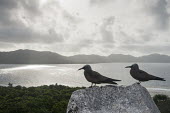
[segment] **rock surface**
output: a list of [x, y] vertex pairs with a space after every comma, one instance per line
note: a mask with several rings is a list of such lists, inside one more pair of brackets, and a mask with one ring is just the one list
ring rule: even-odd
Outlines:
[[134, 83], [136, 84], [134, 84], [126, 87], [120, 86], [105, 86], [99, 87], [95, 86], [95, 87], [78, 90], [74, 92], [73, 93], [69, 101], [67, 109], [67, 113], [161, 113], [155, 104], [146, 88], [143, 87], [139, 84]]

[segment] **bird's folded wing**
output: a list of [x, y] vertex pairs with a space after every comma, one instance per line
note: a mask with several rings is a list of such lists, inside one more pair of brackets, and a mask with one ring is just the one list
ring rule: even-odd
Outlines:
[[92, 73], [93, 77], [98, 78], [98, 81], [104, 81], [110, 79], [112, 81], [121, 81], [119, 80], [114, 79], [107, 77], [106, 77], [95, 71], [93, 71], [93, 75]]
[[140, 76], [142, 78], [150, 80], [153, 79], [157, 78], [157, 77], [147, 73], [148, 72], [142, 71], [144, 70], [139, 70]]
[[139, 70], [140, 75], [141, 74], [146, 74], [144, 75], [148, 74], [148, 73], [142, 70]]
[[95, 79], [96, 77], [98, 81], [103, 81], [107, 79], [107, 77], [103, 76], [99, 73], [95, 71], [93, 71], [92, 75]]

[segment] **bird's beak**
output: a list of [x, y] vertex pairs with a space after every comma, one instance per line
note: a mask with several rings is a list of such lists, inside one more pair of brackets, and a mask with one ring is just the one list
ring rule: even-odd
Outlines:
[[82, 68], [78, 69], [78, 71], [85, 68], [83, 68], [82, 66]]
[[131, 66], [127, 66], [124, 68], [131, 68]]

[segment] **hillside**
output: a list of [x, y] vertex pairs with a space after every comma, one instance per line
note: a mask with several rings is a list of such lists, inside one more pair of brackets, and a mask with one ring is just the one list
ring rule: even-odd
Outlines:
[[47, 51], [43, 51], [25, 50], [15, 50], [17, 51], [4, 52], [0, 52], [0, 63], [3, 64], [76, 64], [99, 63], [103, 63], [122, 62], [132, 62], [132, 63], [137, 62], [141, 62], [160, 63], [170, 63], [170, 56], [166, 55], [156, 54], [152, 54], [144, 56], [139, 57], [135, 57], [130, 55], [116, 54], [112, 54], [108, 56], [92, 55], [85, 55], [81, 54], [81, 55], [68, 56], [64, 56], [57, 53]]
[[0, 63], [3, 64], [62, 64], [71, 63], [67, 58], [67, 57], [60, 55], [56, 53], [46, 51], [40, 52], [41, 51], [27, 50], [15, 50], [17, 51], [5, 52], [0, 52]]

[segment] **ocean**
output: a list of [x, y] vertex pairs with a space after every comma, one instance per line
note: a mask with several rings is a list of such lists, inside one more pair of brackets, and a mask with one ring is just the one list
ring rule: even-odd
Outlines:
[[[8, 86], [8, 83], [12, 83], [14, 86], [19, 85], [28, 87], [33, 86], [37, 86], [55, 84], [67, 85], [68, 86], [75, 87], [79, 86], [79, 87], [83, 86], [88, 87], [92, 84], [85, 80], [85, 78], [83, 72], [83, 70], [78, 71], [78, 69], [84, 66], [86, 64], [47, 64], [37, 65], [5, 64], [1, 64], [0, 67], [0, 85], [3, 86]], [[139, 63], [139, 68], [147, 72], [156, 76], [162, 77], [166, 79], [166, 81], [150, 81], [141, 83], [141, 85], [147, 88], [151, 94], [151, 95], [160, 94], [165, 94], [170, 96], [170, 63]], [[116, 82], [120, 85], [126, 86], [129, 85], [136, 83], [137, 81], [131, 77], [130, 72], [129, 74], [130, 69], [124, 67], [132, 64], [130, 63], [101, 63], [97, 64], [90, 64], [93, 70], [97, 71], [103, 75], [111, 78], [123, 80], [120, 82]], [[106, 84], [101, 84], [104, 85], [108, 85]], [[97, 85], [100, 86], [102, 85]]]

